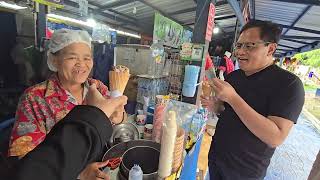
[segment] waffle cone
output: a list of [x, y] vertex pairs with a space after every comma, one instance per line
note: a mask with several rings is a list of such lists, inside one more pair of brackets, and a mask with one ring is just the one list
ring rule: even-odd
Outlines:
[[121, 92], [123, 94], [129, 79], [130, 78], [129, 69], [124, 66], [119, 66], [115, 67], [115, 70], [109, 71], [109, 75], [110, 89], [112, 91], [117, 90]]
[[177, 132], [176, 143], [175, 141], [174, 156], [174, 160], [172, 165], [173, 169], [172, 170], [173, 172], [177, 172], [182, 163], [182, 155], [184, 150], [184, 146], [185, 130], [184, 132], [183, 128], [179, 128]]
[[202, 85], [202, 91], [204, 96], [211, 96], [212, 90], [210, 85], [208, 84], [210, 83], [204, 82]]

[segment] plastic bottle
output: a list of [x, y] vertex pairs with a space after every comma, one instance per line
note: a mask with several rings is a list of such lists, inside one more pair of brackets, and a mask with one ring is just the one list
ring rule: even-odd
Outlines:
[[129, 180], [143, 180], [143, 173], [139, 165], [134, 165], [129, 172]]

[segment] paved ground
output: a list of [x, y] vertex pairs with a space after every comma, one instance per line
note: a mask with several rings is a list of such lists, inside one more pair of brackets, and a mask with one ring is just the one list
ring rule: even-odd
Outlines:
[[294, 127], [290, 133], [284, 144], [278, 147], [273, 157], [266, 176], [264, 180], [306, 180], [308, 176], [316, 156], [320, 148], [320, 135], [314, 128], [303, 114], [299, 118], [298, 123]]

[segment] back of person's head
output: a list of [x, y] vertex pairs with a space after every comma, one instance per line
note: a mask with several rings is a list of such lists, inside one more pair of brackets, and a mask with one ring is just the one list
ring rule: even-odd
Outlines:
[[224, 52], [223, 49], [223, 45], [221, 43], [217, 43], [214, 50], [214, 56], [218, 56], [223, 57], [224, 54], [222, 53]]
[[279, 25], [276, 24], [271, 22], [272, 21], [253, 20], [252, 20], [243, 26], [243, 27], [240, 32], [240, 34], [245, 31], [251, 28], [259, 28], [260, 30], [260, 36], [262, 40], [266, 42], [276, 43], [280, 42], [279, 41], [282, 30]]

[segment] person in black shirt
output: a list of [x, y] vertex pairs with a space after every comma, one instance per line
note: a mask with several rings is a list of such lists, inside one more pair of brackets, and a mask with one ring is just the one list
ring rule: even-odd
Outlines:
[[202, 97], [202, 105], [212, 110], [216, 100], [224, 101], [225, 110], [219, 115], [219, 119], [211, 145], [209, 156], [209, 172], [211, 180], [259, 180], [265, 177], [268, 165], [276, 147], [283, 143], [287, 136], [290, 130], [296, 122], [304, 104], [304, 91], [302, 82], [297, 76], [273, 64], [273, 55], [276, 50], [281, 32], [281, 30], [277, 25], [270, 22], [254, 20], [247, 23], [241, 31], [239, 38], [235, 46], [235, 56], [238, 58], [240, 69], [231, 73], [226, 77], [226, 81], [222, 81], [216, 78], [212, 80], [212, 87], [215, 92], [216, 97], [212, 98]]
[[[127, 100], [126, 96], [110, 99], [105, 99], [99, 92], [93, 84], [89, 89], [87, 96], [87, 105], [78, 105], [67, 114], [65, 118], [58, 122], [53, 128], [42, 143], [20, 160], [19, 163], [14, 166], [8, 171], [8, 175], [4, 178], [0, 176], [0, 179], [17, 180], [69, 180], [76, 179], [79, 173], [85, 168], [87, 164], [95, 162], [102, 155], [105, 144], [110, 138], [113, 130], [112, 127], [113, 122], [109, 121], [109, 118], [116, 109], [126, 104]], [[109, 177], [98, 170], [91, 178], [94, 179], [109, 179]], [[95, 164], [99, 167], [105, 166], [107, 162], [99, 162]]]

